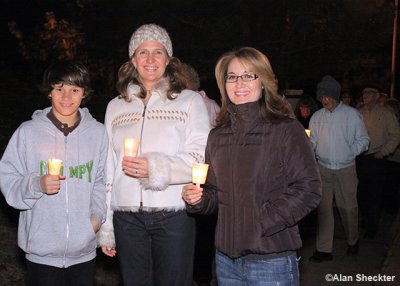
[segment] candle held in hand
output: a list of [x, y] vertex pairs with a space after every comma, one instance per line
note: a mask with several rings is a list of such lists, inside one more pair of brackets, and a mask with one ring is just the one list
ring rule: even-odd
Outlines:
[[206, 180], [208, 169], [209, 165], [207, 164], [197, 163], [193, 163], [192, 168], [192, 182], [196, 184], [199, 189], [200, 185], [200, 184], [204, 184]]
[[136, 157], [137, 155], [139, 144], [139, 140], [135, 138], [125, 138], [124, 143], [124, 155], [127, 156]]
[[54, 158], [48, 160], [48, 173], [51, 175], [60, 175], [61, 173], [62, 164], [62, 160]]
[[310, 129], [305, 129], [305, 131], [308, 137], [310, 137], [311, 133]]

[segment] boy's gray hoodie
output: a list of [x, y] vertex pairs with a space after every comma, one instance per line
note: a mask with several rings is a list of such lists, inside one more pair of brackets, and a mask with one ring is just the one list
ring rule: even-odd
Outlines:
[[[22, 123], [12, 136], [0, 162], [0, 188], [9, 205], [20, 210], [18, 233], [18, 244], [24, 251], [28, 260], [36, 263], [60, 267], [68, 267], [72, 265], [89, 261], [96, 256], [96, 242], [95, 233], [91, 224], [91, 219], [95, 219], [99, 223], [104, 222], [106, 214], [106, 191], [104, 181], [104, 169], [108, 145], [108, 140], [104, 126], [93, 118], [86, 108], [79, 109], [81, 116], [81, 122], [67, 137], [46, 117], [51, 108], [33, 112], [32, 120]], [[61, 187], [58, 193], [53, 195], [44, 194], [41, 190], [39, 181], [41, 175], [47, 174], [47, 163], [50, 158], [63, 159], [63, 173], [67, 178], [61, 181]]]

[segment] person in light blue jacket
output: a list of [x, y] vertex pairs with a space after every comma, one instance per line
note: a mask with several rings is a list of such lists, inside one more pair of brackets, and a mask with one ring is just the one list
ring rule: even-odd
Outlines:
[[358, 217], [357, 188], [358, 182], [355, 163], [356, 156], [367, 150], [369, 143], [369, 137], [361, 115], [357, 110], [342, 103], [340, 99], [341, 85], [332, 77], [327, 75], [318, 83], [316, 92], [317, 98], [322, 104], [323, 108], [314, 113], [310, 121], [309, 128], [311, 132], [311, 140], [319, 166], [322, 183], [322, 199], [318, 209], [318, 224], [316, 250], [309, 261], [318, 262], [333, 260], [332, 251], [333, 246], [334, 226], [333, 200], [335, 200], [337, 208], [341, 217], [348, 245], [347, 256], [356, 256], [358, 252]]
[[[59, 62], [50, 66], [46, 71], [43, 78], [43, 90], [50, 99], [52, 106], [44, 109], [35, 111], [31, 120], [22, 123], [11, 138], [0, 162], [0, 188], [8, 204], [20, 212], [18, 231], [18, 245], [25, 253], [27, 268], [26, 285], [94, 285], [96, 246], [96, 234], [106, 217], [106, 192], [104, 180], [104, 173], [108, 144], [108, 140], [105, 127], [94, 119], [86, 108], [80, 108], [82, 100], [86, 100], [91, 92], [89, 75], [85, 66], [76, 62]], [[62, 159], [62, 167], [50, 168], [49, 159]]]

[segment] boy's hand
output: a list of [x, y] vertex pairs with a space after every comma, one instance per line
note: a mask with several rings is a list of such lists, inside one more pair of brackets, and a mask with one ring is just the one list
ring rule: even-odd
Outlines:
[[45, 175], [40, 178], [40, 185], [42, 192], [48, 195], [52, 195], [58, 193], [61, 185], [60, 180], [64, 180], [66, 178], [65, 176], [57, 175]]

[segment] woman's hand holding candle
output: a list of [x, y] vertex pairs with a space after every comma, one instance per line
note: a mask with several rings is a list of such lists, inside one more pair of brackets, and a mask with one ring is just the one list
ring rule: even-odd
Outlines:
[[125, 174], [136, 178], [145, 178], [149, 176], [148, 171], [148, 161], [146, 157], [140, 157], [124, 156], [122, 163], [122, 168]]
[[205, 183], [207, 175], [209, 164], [193, 163], [192, 168], [192, 182], [196, 185], [190, 184], [192, 185], [186, 185], [183, 187], [182, 196], [183, 200], [187, 203], [191, 205], [195, 205], [201, 202], [203, 194], [203, 190], [200, 186], [200, 185]]
[[188, 185], [186, 185], [183, 187], [182, 196], [183, 200], [188, 204], [191, 205], [195, 205], [201, 202], [203, 194], [203, 188], [197, 186], [192, 184]]

